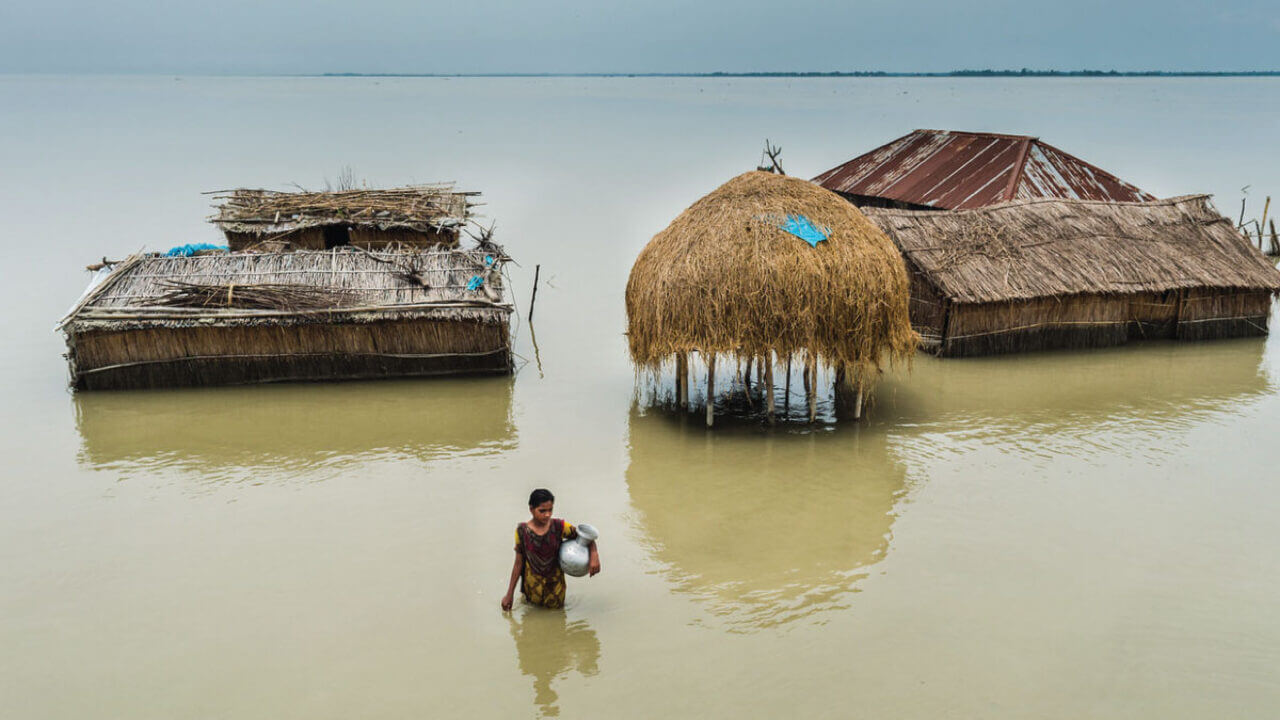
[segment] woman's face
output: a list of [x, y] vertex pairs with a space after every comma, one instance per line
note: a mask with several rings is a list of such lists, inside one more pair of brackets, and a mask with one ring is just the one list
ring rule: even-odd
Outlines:
[[536, 506], [531, 507], [531, 514], [538, 524], [542, 524], [550, 521], [552, 514], [554, 505], [553, 501], [547, 501]]

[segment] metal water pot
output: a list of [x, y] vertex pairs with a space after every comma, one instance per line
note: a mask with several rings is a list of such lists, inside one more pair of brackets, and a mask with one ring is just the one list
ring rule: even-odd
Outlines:
[[598, 537], [598, 531], [592, 526], [588, 524], [577, 525], [577, 537], [561, 544], [559, 558], [561, 569], [568, 575], [578, 577], [587, 575], [589, 563], [589, 544], [595, 541]]

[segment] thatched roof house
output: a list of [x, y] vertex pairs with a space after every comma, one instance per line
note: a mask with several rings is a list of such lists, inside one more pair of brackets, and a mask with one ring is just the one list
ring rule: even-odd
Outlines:
[[1201, 339], [1266, 334], [1272, 294], [1280, 290], [1280, 272], [1235, 230], [1230, 220], [1217, 213], [1205, 195], [1137, 203], [1047, 199], [1017, 201], [982, 209], [944, 212], [872, 208], [864, 210], [904, 254], [911, 277], [911, 318], [926, 347], [948, 357], [1037, 349], [1115, 345], [1137, 338]]
[[436, 250], [401, 252], [372, 252], [357, 248], [340, 248], [328, 251], [214, 254], [188, 257], [134, 256], [117, 266], [64, 318], [73, 386], [81, 390], [475, 373], [506, 373], [511, 367], [508, 319], [513, 306], [504, 301], [501, 269], [507, 258], [499, 251]]
[[479, 193], [457, 191], [451, 183], [376, 190], [367, 189], [319, 192], [283, 192], [255, 189], [241, 189], [215, 195], [217, 214], [209, 219], [223, 231], [232, 251], [261, 247], [267, 250], [296, 249], [322, 250], [347, 245], [379, 249], [395, 244], [423, 247], [438, 246], [453, 247], [458, 244], [460, 230], [470, 218], [471, 198]]
[[713, 409], [715, 359], [721, 354], [760, 362], [766, 402], [772, 411], [773, 363], [802, 355], [808, 385], [815, 384], [818, 363], [834, 368], [852, 388], [863, 389], [885, 359], [905, 358], [913, 352], [917, 340], [908, 323], [907, 278], [902, 259], [888, 239], [851, 204], [805, 180], [762, 172], [750, 172], [734, 178], [689, 207], [645, 247], [634, 264], [626, 290], [629, 348], [635, 364], [656, 371], [667, 359], [676, 358], [678, 395], [687, 403], [687, 357], [696, 351], [708, 365], [708, 423]]
[[1018, 199], [1063, 198], [1132, 202], [1154, 200], [1154, 196], [1081, 159], [1033, 137], [1006, 134], [919, 129], [818, 175], [813, 181], [860, 206], [908, 209], [973, 209]]

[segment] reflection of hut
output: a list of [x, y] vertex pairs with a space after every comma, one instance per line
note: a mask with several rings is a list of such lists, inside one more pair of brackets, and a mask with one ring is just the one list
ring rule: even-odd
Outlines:
[[[858, 397], [884, 358], [905, 358], [913, 351], [916, 339], [909, 326], [907, 307], [907, 277], [900, 257], [886, 237], [848, 202], [808, 182], [764, 172], [749, 172], [731, 180], [687, 209], [644, 248], [632, 269], [626, 292], [631, 357], [637, 365], [657, 371], [667, 359], [675, 357], [679, 401], [687, 406], [688, 355], [697, 351], [708, 365], [707, 423], [713, 418], [716, 356], [727, 355], [760, 363], [763, 399], [773, 417], [774, 364], [801, 354], [807, 384], [815, 386], [819, 362], [835, 369]], [[815, 394], [810, 394], [811, 419]]]
[[1018, 201], [976, 210], [942, 212], [868, 208], [867, 215], [889, 235], [905, 257], [911, 277], [911, 319], [926, 347], [948, 357], [1052, 348], [1108, 346], [1142, 338], [1205, 339], [1266, 334], [1272, 294], [1280, 290], [1280, 272], [1236, 232], [1230, 221], [1213, 210], [1206, 196], [1189, 196], [1143, 203], [1125, 203], [1048, 199]]
[[1080, 447], [1090, 451], [1110, 441], [1133, 448], [1133, 433], [1149, 434], [1158, 439], [1154, 445], [1167, 449], [1169, 433], [1214, 412], [1237, 412], [1251, 401], [1268, 395], [1274, 390], [1263, 368], [1265, 341], [1259, 338], [1243, 338], [1213, 343], [1145, 343], [1112, 351], [1044, 353], [1026, 357], [990, 356], [957, 363], [924, 358], [914, 362], [910, 377], [890, 372], [884, 380], [875, 418], [903, 438], [919, 434], [928, 453], [938, 450], [935, 433], [952, 430], [967, 437], [990, 437], [1041, 449], [1057, 435], [1078, 435], [1088, 439]]
[[74, 388], [99, 389], [256, 383], [289, 380], [346, 379], [474, 373], [510, 372], [509, 303], [504, 302], [501, 269], [507, 257], [497, 250], [384, 252], [342, 247], [329, 251], [213, 254], [189, 257], [135, 256], [120, 264], [88, 294], [64, 321]]
[[259, 479], [293, 471], [313, 471], [320, 466], [334, 467], [381, 459], [410, 458], [418, 460], [502, 452], [515, 446], [516, 432], [511, 419], [512, 379], [490, 376], [442, 384], [414, 382], [340, 383], [323, 387], [288, 385], [199, 392], [183, 391], [179, 400], [172, 392], [122, 393], [77, 393], [74, 398], [77, 429], [81, 438], [80, 462], [90, 468], [191, 470], [201, 478], [237, 477], [244, 471]]
[[471, 193], [456, 191], [450, 183], [379, 190], [349, 190], [325, 192], [281, 192], [251, 189], [239, 189], [216, 197], [220, 202], [217, 215], [210, 219], [225, 233], [232, 252], [259, 246], [269, 250], [296, 249], [322, 250], [347, 245], [376, 249], [398, 244], [420, 247], [442, 246], [451, 247], [458, 245], [460, 228], [468, 221]]
[[711, 443], [703, 434], [691, 433], [667, 416], [633, 411], [629, 424], [627, 485], [640, 536], [677, 589], [699, 598], [734, 630], [751, 630], [795, 622], [846, 606], [859, 579], [888, 552], [896, 505], [906, 484], [906, 467], [894, 457], [882, 426], [847, 427], [816, 435], [772, 434], [763, 439], [753, 431], [718, 433]]
[[1030, 136], [916, 129], [915, 131], [818, 175], [813, 181], [862, 207], [889, 207], [903, 209], [972, 209], [1017, 199], [1046, 198], [1067, 198], [1125, 202], [1154, 200], [1154, 196], [1081, 159]]

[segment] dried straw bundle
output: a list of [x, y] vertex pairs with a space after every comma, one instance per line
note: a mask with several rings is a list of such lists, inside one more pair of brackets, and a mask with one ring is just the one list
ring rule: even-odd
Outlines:
[[330, 288], [296, 284], [195, 283], [170, 280], [163, 283], [170, 291], [146, 301], [146, 305], [179, 307], [290, 310], [332, 308], [351, 303], [354, 294], [341, 288]]
[[[888, 238], [847, 201], [807, 181], [759, 171], [738, 176], [692, 205], [646, 246], [634, 264], [626, 291], [630, 351], [635, 364], [654, 371], [673, 353], [726, 353], [741, 356], [812, 354], [821, 362], [844, 370], [848, 380], [860, 383], [876, 371], [884, 359], [905, 359], [913, 353], [919, 339], [910, 327], [908, 315], [908, 279], [902, 259]], [[829, 238], [814, 247], [778, 227], [777, 218], [798, 214], [830, 230]]]

